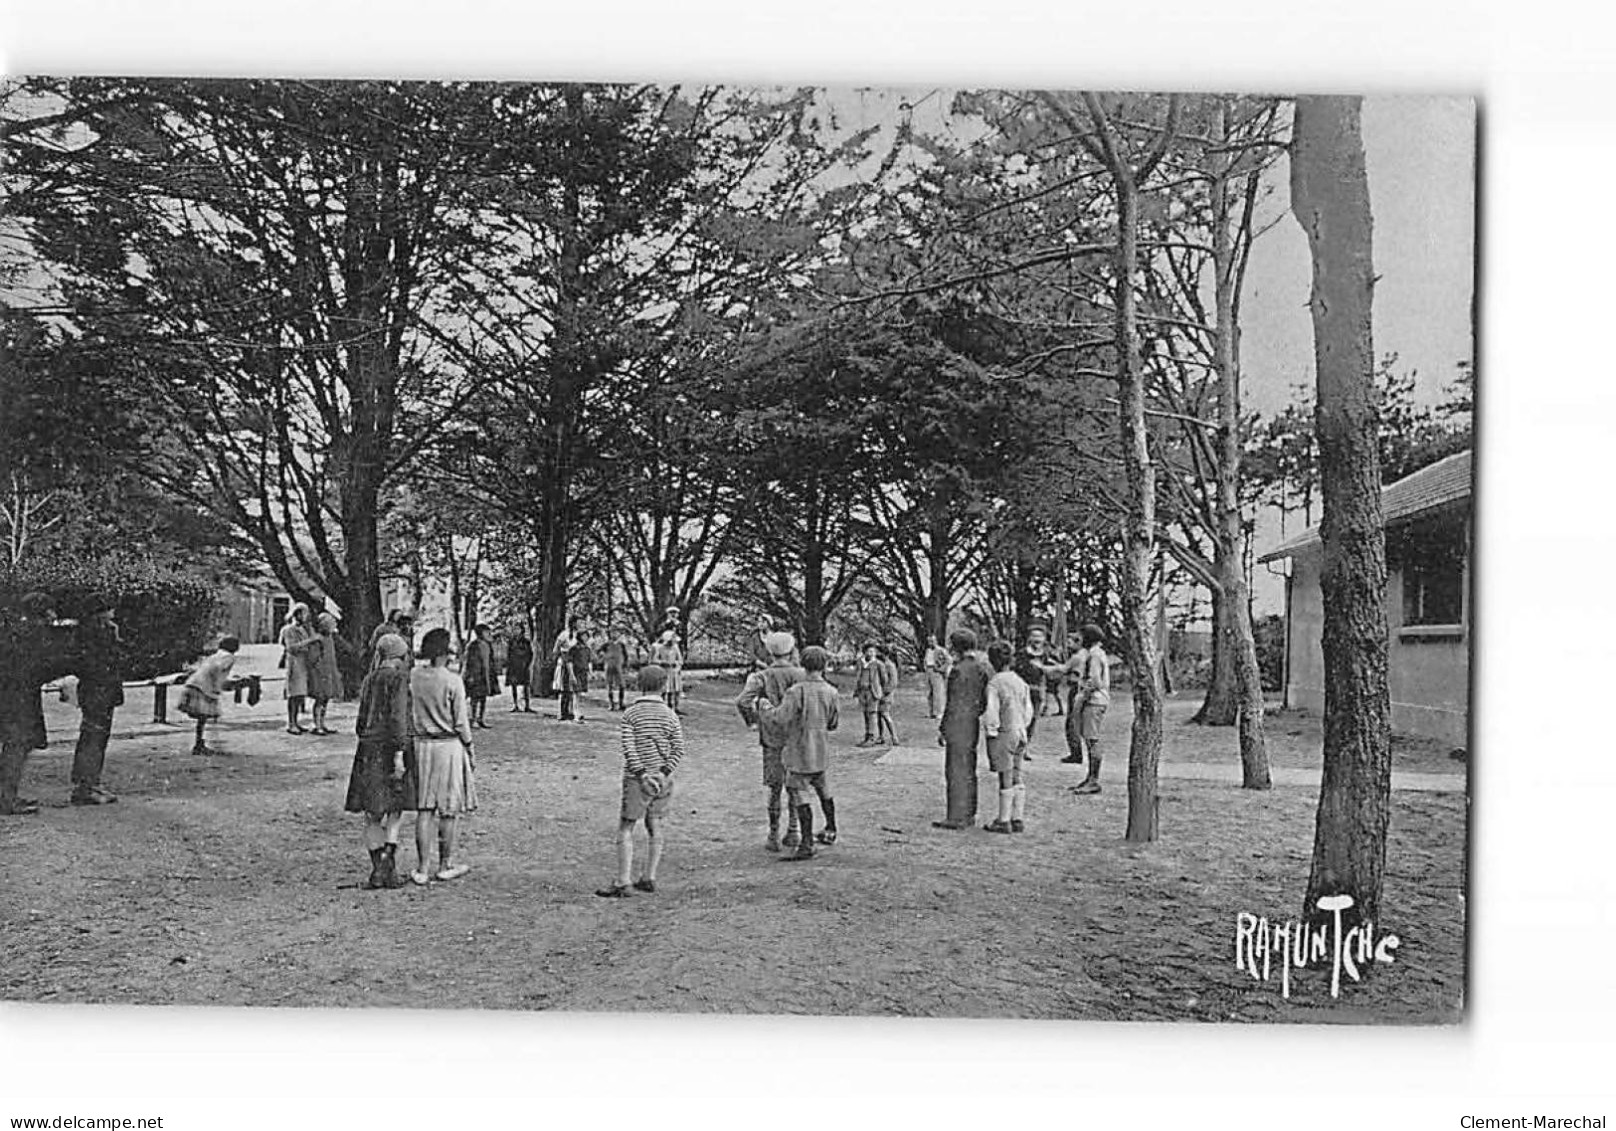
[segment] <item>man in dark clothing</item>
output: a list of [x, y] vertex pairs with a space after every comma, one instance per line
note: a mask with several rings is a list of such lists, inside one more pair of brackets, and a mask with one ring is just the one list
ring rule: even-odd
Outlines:
[[45, 682], [69, 672], [73, 665], [71, 642], [65, 630], [54, 626], [55, 612], [49, 596], [33, 591], [23, 596], [14, 610], [0, 610], [0, 815], [26, 815], [39, 812], [38, 801], [19, 797], [18, 793], [27, 757], [31, 750], [45, 748], [47, 741], [40, 691]]
[[949, 634], [949, 647], [956, 661], [948, 677], [946, 699], [938, 740], [945, 750], [946, 819], [932, 823], [934, 827], [955, 830], [973, 827], [977, 809], [977, 770], [980, 717], [986, 706], [987, 686], [991, 673], [986, 662], [975, 653], [977, 642], [976, 634], [966, 628]]
[[98, 597], [92, 603], [77, 639], [78, 700], [81, 713], [81, 722], [71, 773], [73, 788], [71, 802], [75, 805], [101, 805], [116, 802], [116, 796], [101, 786], [100, 780], [116, 708], [123, 704], [122, 674], [123, 664], [121, 635], [115, 620], [115, 601], [106, 597]]

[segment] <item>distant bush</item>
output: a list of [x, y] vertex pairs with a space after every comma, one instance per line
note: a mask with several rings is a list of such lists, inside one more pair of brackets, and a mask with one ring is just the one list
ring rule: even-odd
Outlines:
[[77, 619], [88, 612], [87, 604], [100, 592], [117, 600], [117, 618], [126, 650], [125, 679], [141, 679], [177, 670], [204, 652], [212, 641], [219, 594], [218, 583], [195, 573], [141, 559], [112, 557], [96, 559], [49, 559], [25, 563], [3, 584], [11, 598], [34, 589], [50, 595], [60, 616]]

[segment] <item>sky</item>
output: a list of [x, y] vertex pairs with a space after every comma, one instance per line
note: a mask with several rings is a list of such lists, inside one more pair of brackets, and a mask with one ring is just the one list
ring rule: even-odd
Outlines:
[[[1457, 361], [1473, 359], [1473, 300], [1475, 273], [1475, 103], [1466, 98], [1366, 98], [1362, 126], [1373, 223], [1374, 261], [1378, 277], [1374, 299], [1374, 341], [1377, 354], [1397, 353], [1400, 365], [1418, 372], [1417, 396], [1430, 402], [1454, 375]], [[1311, 267], [1306, 239], [1299, 225], [1287, 217], [1259, 239], [1253, 249], [1243, 308], [1242, 364], [1245, 406], [1268, 414], [1293, 399], [1292, 385], [1312, 380], [1312, 329], [1307, 307]], [[1278, 170], [1270, 208], [1286, 207], [1288, 167]]]
[[[1370, 191], [1377, 284], [1373, 309], [1376, 356], [1396, 353], [1401, 368], [1417, 372], [1416, 397], [1427, 402], [1438, 400], [1461, 360], [1472, 360], [1475, 267], [1476, 103], [1465, 96], [1366, 97], [1363, 104], [1362, 132]], [[1288, 160], [1280, 158], [1269, 177], [1258, 226], [1275, 220], [1253, 247], [1242, 310], [1243, 393], [1246, 407], [1268, 415], [1294, 400], [1294, 386], [1313, 380], [1312, 325], [1307, 307], [1311, 276], [1310, 252], [1301, 228], [1289, 214]], [[844, 131], [877, 124], [888, 130], [909, 105], [917, 130], [970, 139], [948, 115], [954, 91], [947, 88], [893, 87], [828, 90], [826, 98]], [[869, 144], [878, 155], [891, 132], [884, 132]]]

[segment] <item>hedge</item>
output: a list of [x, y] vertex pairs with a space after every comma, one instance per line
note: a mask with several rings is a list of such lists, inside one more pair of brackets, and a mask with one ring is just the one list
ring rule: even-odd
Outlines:
[[81, 618], [90, 611], [86, 605], [99, 594], [107, 594], [117, 601], [117, 619], [126, 650], [124, 679], [136, 680], [176, 671], [202, 654], [212, 642], [220, 588], [215, 581], [178, 567], [155, 564], [151, 560], [113, 557], [100, 559], [49, 559], [24, 563], [13, 575], [0, 581], [0, 587], [10, 599], [34, 589], [50, 594], [60, 617]]

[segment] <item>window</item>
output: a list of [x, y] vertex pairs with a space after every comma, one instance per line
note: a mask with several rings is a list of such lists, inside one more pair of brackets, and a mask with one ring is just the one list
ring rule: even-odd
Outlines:
[[1403, 580], [1403, 626], [1408, 627], [1435, 626], [1458, 626], [1463, 623], [1465, 574], [1465, 531], [1462, 524], [1408, 534], [1401, 542], [1399, 557]]

